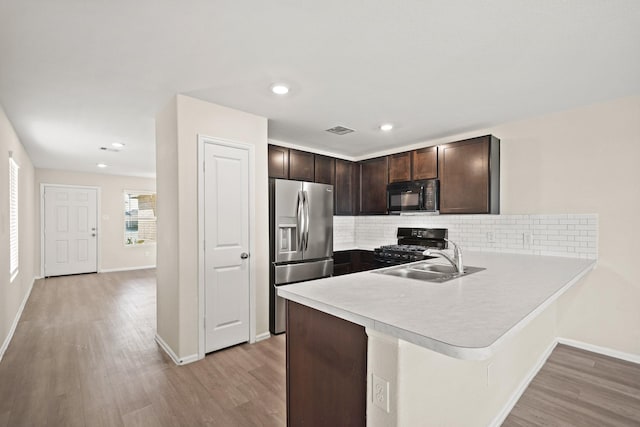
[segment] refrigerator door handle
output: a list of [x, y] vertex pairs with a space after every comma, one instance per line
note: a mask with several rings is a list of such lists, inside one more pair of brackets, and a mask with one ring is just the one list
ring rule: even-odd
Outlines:
[[309, 203], [307, 195], [307, 191], [303, 191], [303, 205], [304, 209], [305, 225], [305, 229], [304, 231], [305, 235], [304, 239], [305, 243], [305, 250], [309, 249], [308, 248], [309, 236], [309, 224], [310, 220], [309, 215]]
[[297, 250], [302, 252], [304, 241], [304, 220], [303, 216], [304, 214], [303, 210], [304, 196], [302, 191], [298, 191], [297, 205], [296, 218], [297, 222], [296, 227], [297, 241], [298, 239], [297, 246]]

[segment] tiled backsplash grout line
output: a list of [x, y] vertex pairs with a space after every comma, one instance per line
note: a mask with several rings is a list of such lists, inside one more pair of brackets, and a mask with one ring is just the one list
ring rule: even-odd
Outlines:
[[447, 228], [449, 232], [449, 238], [469, 250], [560, 256], [593, 259], [597, 258], [598, 240], [598, 214], [565, 214], [537, 215], [407, 215], [334, 217], [334, 246], [371, 248], [396, 242], [396, 229], [402, 227]]

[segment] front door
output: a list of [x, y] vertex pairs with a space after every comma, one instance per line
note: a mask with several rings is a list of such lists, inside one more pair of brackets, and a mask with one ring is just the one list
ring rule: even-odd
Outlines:
[[97, 188], [71, 187], [45, 185], [44, 190], [44, 277], [97, 272]]
[[250, 334], [249, 324], [250, 314], [250, 275], [248, 258], [249, 246], [249, 162], [247, 150], [205, 142], [203, 151], [204, 155], [204, 275], [205, 297], [205, 353], [248, 341]]

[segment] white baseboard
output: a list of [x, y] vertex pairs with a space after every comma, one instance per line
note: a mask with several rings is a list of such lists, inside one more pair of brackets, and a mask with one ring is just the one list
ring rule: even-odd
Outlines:
[[1, 361], [12, 339], [24, 309], [29, 298], [34, 284], [38, 277], [34, 277], [29, 288], [26, 293], [19, 307], [13, 322], [9, 331], [0, 349], [0, 361]]
[[184, 365], [195, 362], [199, 360], [200, 360], [198, 354], [193, 354], [182, 358], [181, 363], [178, 364], [180, 365]]
[[591, 344], [576, 340], [565, 338], [557, 338], [558, 343], [588, 351], [595, 353], [638, 364], [640, 364], [640, 355], [633, 354]]
[[120, 268], [101, 269], [100, 268], [99, 273], [119, 272], [126, 271], [138, 270], [147, 269], [151, 269], [156, 268], [156, 265], [149, 265], [147, 266], [126, 267]]
[[552, 341], [552, 342], [539, 358], [535, 364], [530, 370], [520, 383], [509, 399], [505, 404], [502, 409], [489, 424], [490, 427], [497, 427], [501, 426], [531, 382], [546, 362], [558, 343], [557, 339]]
[[261, 333], [256, 335], [255, 340], [256, 343], [270, 338], [271, 336], [270, 332], [268, 330], [267, 332]]
[[197, 354], [190, 355], [180, 359], [174, 352], [171, 348], [160, 336], [156, 334], [155, 339], [160, 346], [170, 357], [176, 365], [183, 365], [197, 361], [199, 358]]

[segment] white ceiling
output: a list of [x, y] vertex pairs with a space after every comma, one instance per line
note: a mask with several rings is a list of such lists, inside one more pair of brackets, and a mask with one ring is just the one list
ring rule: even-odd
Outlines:
[[[154, 116], [178, 92], [270, 118], [269, 137], [351, 157], [525, 117], [640, 93], [640, 0], [483, 0], [479, 1], [389, 0], [262, 0], [246, 1], [0, 0], [0, 102], [37, 167], [96, 172], [96, 163], [103, 161], [110, 165], [106, 173], [154, 176]], [[273, 82], [285, 82], [293, 88], [287, 97], [277, 97], [268, 90]], [[323, 131], [338, 124], [357, 130], [352, 135], [336, 136]], [[121, 153], [103, 153], [98, 148], [118, 141], [127, 145]], [[393, 122], [397, 127], [389, 134], [376, 129], [383, 122]]]

